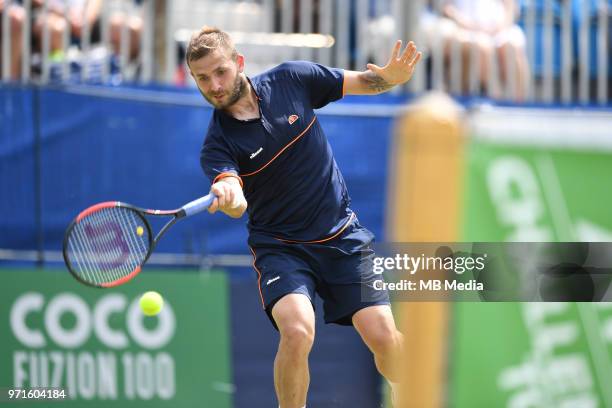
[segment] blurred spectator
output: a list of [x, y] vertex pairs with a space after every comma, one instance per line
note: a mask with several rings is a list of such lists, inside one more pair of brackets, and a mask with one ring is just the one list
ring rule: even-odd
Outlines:
[[42, 41], [45, 23], [48, 26], [51, 58], [61, 57], [61, 53], [63, 50], [63, 40], [64, 32], [69, 28], [71, 41], [77, 42], [81, 38], [83, 27], [87, 20], [93, 40], [99, 39], [99, 23], [98, 23], [101, 7], [101, 0], [67, 0], [66, 2], [59, 0], [52, 0], [47, 3], [47, 13], [43, 14], [40, 10], [44, 0], [33, 0], [33, 6], [37, 11], [33, 26], [33, 32], [35, 43], [35, 48], [39, 50], [42, 48]]
[[524, 32], [515, 22], [519, 10], [514, 0], [447, 0], [443, 5], [442, 16], [428, 14], [423, 25], [424, 34], [430, 46], [437, 43], [444, 47], [444, 54], [448, 58], [454, 45], [458, 42], [462, 51], [463, 71], [463, 86], [466, 90], [469, 74], [471, 53], [474, 47], [478, 50], [480, 64], [479, 68], [481, 84], [485, 86], [489, 85], [490, 65], [494, 58], [497, 60], [502, 83], [506, 83], [509, 79], [507, 66], [511, 64], [516, 75], [514, 79], [515, 87], [513, 91], [518, 102], [524, 100], [526, 92], [526, 85], [529, 72], [529, 67], [525, 49], [526, 43]]
[[[126, 25], [129, 32], [129, 54], [131, 60], [137, 57], [139, 53], [143, 28], [143, 20], [141, 16], [135, 15], [129, 15], [121, 11], [116, 11], [110, 14], [110, 39], [115, 53], [119, 53], [121, 41], [121, 34], [122, 28]], [[132, 4], [136, 3], [141, 4], [140, 0], [135, 1], [137, 2], [131, 1]]]
[[[7, 0], [0, 0], [0, 17], [7, 6], [6, 12], [8, 12], [10, 25], [10, 32], [9, 36], [10, 40], [10, 75], [12, 79], [18, 79], [20, 75], [21, 64], [22, 42], [23, 28], [25, 17], [25, 11], [20, 5], [14, 4], [8, 4]], [[2, 34], [3, 30], [2, 23], [2, 19], [0, 18], [0, 67], [2, 63]]]
[[[48, 3], [48, 12], [45, 16], [41, 14], [35, 19], [34, 30], [34, 35], [40, 45], [45, 22], [49, 26], [51, 55], [61, 53], [62, 49], [62, 40], [65, 30], [69, 28], [71, 42], [78, 44], [82, 37], [85, 24], [89, 27], [91, 38], [91, 43], [98, 43], [101, 39], [101, 24], [102, 0], [53, 0]], [[120, 11], [113, 11], [109, 19], [110, 41], [114, 53], [119, 53], [121, 41], [121, 31], [126, 23], [128, 27], [130, 41], [128, 45], [130, 58], [138, 56], [143, 23], [140, 16], [128, 16]], [[43, 0], [33, 0], [34, 7], [40, 7]]]

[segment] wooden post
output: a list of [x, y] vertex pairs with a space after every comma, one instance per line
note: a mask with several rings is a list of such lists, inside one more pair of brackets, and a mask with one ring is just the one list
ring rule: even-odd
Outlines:
[[[459, 240], [460, 198], [463, 162], [463, 132], [460, 108], [446, 95], [436, 93], [425, 96], [412, 105], [398, 121], [395, 134], [390, 194], [388, 198], [387, 242], [453, 242]], [[398, 406], [404, 408], [442, 408], [445, 404], [447, 373], [447, 341], [449, 334], [449, 302], [404, 302], [396, 304], [399, 326], [405, 337], [404, 354], [400, 360], [401, 381]]]

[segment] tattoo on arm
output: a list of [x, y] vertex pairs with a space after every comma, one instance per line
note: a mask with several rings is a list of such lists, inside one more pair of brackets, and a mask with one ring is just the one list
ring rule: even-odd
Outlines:
[[392, 88], [394, 85], [390, 84], [385, 80], [377, 74], [373, 72], [368, 70], [368, 71], [363, 72], [360, 76], [362, 82], [368, 90], [374, 91], [379, 93], [384, 92]]

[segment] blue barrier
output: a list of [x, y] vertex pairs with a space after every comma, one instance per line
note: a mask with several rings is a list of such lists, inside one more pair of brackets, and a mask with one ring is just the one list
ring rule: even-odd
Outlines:
[[37, 152], [35, 138], [35, 113], [34, 96], [31, 89], [22, 89], [9, 87], [0, 89], [0, 215], [0, 247], [9, 246], [13, 247], [34, 249], [38, 247], [37, 241], [39, 217], [36, 205], [40, 198], [37, 193], [36, 176], [38, 170], [36, 156]]
[[[0, 98], [3, 102], [0, 117], [0, 248], [60, 250], [64, 231], [70, 220], [84, 208], [101, 201], [118, 200], [149, 208], [175, 208], [206, 193], [210, 186], [199, 166], [199, 152], [212, 111], [196, 92], [126, 88], [85, 87], [43, 88], [4, 86], [0, 88]], [[360, 98], [334, 104], [334, 109], [320, 111], [319, 116], [347, 181], [354, 208], [362, 222], [378, 236], [383, 234], [383, 215], [389, 138], [393, 107], [402, 101], [393, 97], [388, 99], [374, 98], [370, 101], [391, 101], [390, 105], [378, 105], [378, 114], [365, 116], [355, 110], [366, 101]], [[247, 253], [245, 219], [233, 220], [220, 214], [212, 216], [204, 214], [176, 225], [161, 241], [157, 251], [190, 254]], [[365, 105], [368, 111], [374, 109], [375, 105]]]

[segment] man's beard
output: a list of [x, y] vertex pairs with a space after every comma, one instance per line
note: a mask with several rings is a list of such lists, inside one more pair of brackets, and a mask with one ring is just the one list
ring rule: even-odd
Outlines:
[[206, 100], [213, 106], [217, 109], [223, 110], [228, 108], [235, 104], [241, 98], [246, 94], [247, 87], [246, 86], [246, 80], [239, 74], [238, 74], [231, 90], [231, 92], [227, 102], [220, 104], [215, 101], [214, 96], [209, 97], [200, 90], [201, 93]]

